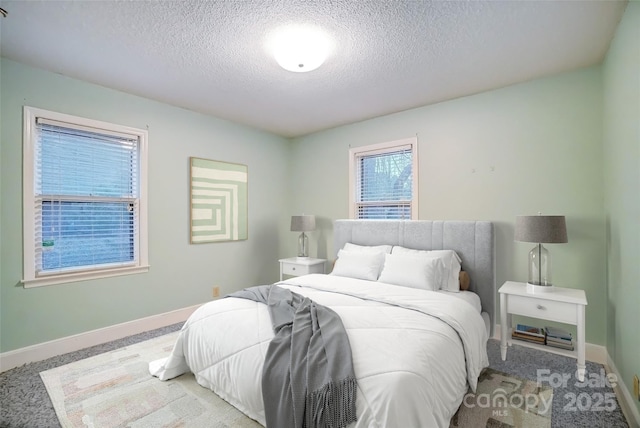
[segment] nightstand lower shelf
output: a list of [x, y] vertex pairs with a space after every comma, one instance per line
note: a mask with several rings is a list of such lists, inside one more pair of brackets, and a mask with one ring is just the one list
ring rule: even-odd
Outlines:
[[[542, 344], [539, 344], [516, 339], [510, 338], [510, 333], [509, 331], [507, 342], [508, 342], [508, 346], [512, 346], [514, 344], [529, 348], [536, 349], [555, 354], [570, 357], [577, 359], [578, 357], [577, 347], [574, 346], [574, 350], [565, 349]], [[512, 331], [512, 329], [509, 330]]]

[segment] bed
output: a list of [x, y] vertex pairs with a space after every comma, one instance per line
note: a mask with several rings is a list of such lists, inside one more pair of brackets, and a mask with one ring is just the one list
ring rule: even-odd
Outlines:
[[[446, 427], [469, 389], [475, 389], [480, 371], [488, 365], [486, 343], [493, 331], [495, 320], [495, 251], [493, 223], [476, 221], [441, 221], [335, 220], [334, 225], [334, 252], [338, 258], [330, 275], [312, 274], [281, 281], [277, 285], [306, 297], [335, 311], [341, 319], [350, 344], [357, 386], [356, 406], [357, 420], [351, 428], [400, 426], [411, 427]], [[245, 299], [229, 297], [204, 304], [186, 321], [169, 358], [150, 363], [150, 372], [164, 381], [191, 370], [200, 385], [210, 389], [251, 418], [265, 426], [265, 413], [260, 381], [267, 348], [274, 335], [266, 305]], [[440, 250], [454, 250], [462, 269], [469, 274], [470, 282], [466, 292], [401, 285], [350, 275], [353, 261], [372, 257], [356, 255], [354, 248], [366, 250], [388, 245], [378, 277], [395, 282], [389, 268], [394, 260], [404, 262], [396, 267], [406, 267], [407, 260], [426, 266], [432, 280], [442, 285], [446, 283], [442, 261], [417, 261], [423, 254], [408, 254], [415, 251], [436, 253]]]

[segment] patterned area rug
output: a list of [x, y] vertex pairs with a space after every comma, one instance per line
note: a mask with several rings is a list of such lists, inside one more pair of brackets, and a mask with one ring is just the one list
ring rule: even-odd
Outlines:
[[168, 356], [179, 332], [170, 334], [45, 371], [40, 373], [62, 427], [104, 428], [115, 427], [222, 427], [254, 428], [262, 426], [242, 413], [210, 391], [198, 385], [191, 373], [163, 383], [148, 373], [148, 362]]
[[[168, 356], [179, 332], [174, 332], [166, 335], [52, 369], [40, 373], [62, 427], [102, 428], [119, 427], [167, 427], [260, 428], [260, 424], [246, 416], [210, 391], [198, 385], [191, 373], [166, 382], [159, 381], [148, 373], [148, 362]], [[477, 394], [468, 393], [451, 423], [450, 428], [509, 427], [550, 428], [552, 389], [548, 387], [538, 388], [535, 382], [521, 379], [489, 368], [483, 371], [479, 380]]]
[[465, 427], [501, 428], [516, 427], [539, 428], [549, 428], [551, 424], [551, 417], [553, 390], [550, 386], [538, 386], [536, 382], [516, 377], [487, 367], [480, 375], [476, 394], [469, 392], [465, 397], [463, 402], [451, 421], [450, 428]]

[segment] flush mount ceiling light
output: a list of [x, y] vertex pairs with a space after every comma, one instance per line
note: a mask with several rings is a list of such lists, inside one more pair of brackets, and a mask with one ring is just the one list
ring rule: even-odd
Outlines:
[[281, 28], [275, 32], [271, 38], [270, 47], [273, 54], [276, 60], [280, 66], [289, 71], [296, 72], [308, 72], [317, 69], [325, 60], [329, 52], [330, 44], [326, 34], [317, 28], [309, 26], [288, 26]]

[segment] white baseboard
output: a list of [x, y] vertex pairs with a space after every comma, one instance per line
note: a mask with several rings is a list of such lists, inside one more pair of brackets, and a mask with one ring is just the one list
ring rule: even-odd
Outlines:
[[601, 364], [606, 365], [607, 357], [606, 359], [607, 352], [605, 347], [601, 345], [597, 345], [586, 342], [585, 347], [585, 360], [595, 362]]
[[28, 363], [42, 360], [66, 353], [75, 351], [147, 331], [185, 321], [201, 304], [148, 317], [74, 335], [22, 348], [0, 354], [0, 373]]
[[[585, 360], [594, 362], [605, 365], [607, 364], [607, 352], [605, 346], [593, 344], [587, 342], [585, 345]], [[520, 341], [516, 344], [529, 347], [561, 355], [566, 355], [567, 353], [548, 346], [542, 346], [535, 344], [530, 345], [526, 342]], [[500, 324], [496, 324], [493, 338], [500, 341], [500, 336], [501, 328]]]
[[630, 427], [635, 428], [640, 427], [640, 414], [630, 391], [621, 379], [623, 379], [609, 354], [607, 353], [607, 365], [611, 373], [615, 374], [618, 380], [616, 387], [614, 389], [622, 410]]

